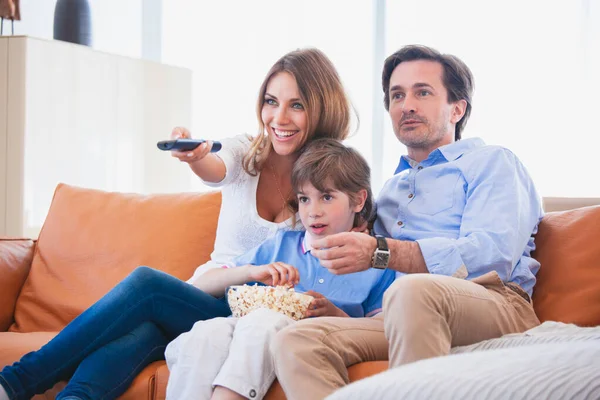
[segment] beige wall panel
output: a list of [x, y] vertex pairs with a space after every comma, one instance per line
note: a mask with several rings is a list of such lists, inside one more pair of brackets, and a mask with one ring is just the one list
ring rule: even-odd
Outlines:
[[7, 132], [8, 82], [8, 38], [0, 38], [0, 235], [6, 235], [6, 199], [7, 193], [6, 189], [7, 147]]

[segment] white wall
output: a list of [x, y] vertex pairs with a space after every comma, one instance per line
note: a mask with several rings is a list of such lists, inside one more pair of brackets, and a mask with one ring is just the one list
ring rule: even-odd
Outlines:
[[[92, 16], [93, 42], [92, 47], [97, 50], [125, 56], [138, 57], [142, 56], [142, 0], [90, 0]], [[14, 23], [15, 35], [25, 35], [52, 40], [53, 34], [54, 11], [56, 0], [25, 0], [21, 2], [21, 20]], [[5, 21], [4, 34], [10, 34], [10, 24]]]

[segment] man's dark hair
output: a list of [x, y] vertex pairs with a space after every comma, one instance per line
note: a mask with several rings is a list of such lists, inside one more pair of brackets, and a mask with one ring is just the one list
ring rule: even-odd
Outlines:
[[465, 100], [467, 104], [464, 116], [461, 119], [456, 125], [455, 134], [455, 140], [458, 141], [471, 113], [474, 82], [472, 74], [470, 70], [465, 63], [455, 56], [447, 54], [442, 54], [436, 50], [426, 46], [416, 45], [410, 45], [402, 48], [387, 58], [383, 67], [382, 82], [385, 108], [389, 111], [390, 98], [389, 94], [390, 78], [395, 68], [401, 63], [407, 61], [425, 60], [437, 62], [441, 64], [443, 68], [443, 74], [442, 81], [448, 93], [448, 97], [447, 101], [451, 103], [461, 100]]

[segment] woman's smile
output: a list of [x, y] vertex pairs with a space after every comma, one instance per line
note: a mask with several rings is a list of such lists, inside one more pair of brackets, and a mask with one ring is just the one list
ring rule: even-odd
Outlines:
[[272, 127], [271, 127], [277, 139], [284, 141], [289, 139], [296, 135], [296, 134], [301, 131], [297, 130], [288, 130]]

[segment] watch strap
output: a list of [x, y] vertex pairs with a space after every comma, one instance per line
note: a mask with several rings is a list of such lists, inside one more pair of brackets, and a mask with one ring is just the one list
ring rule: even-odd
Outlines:
[[389, 261], [390, 253], [386, 238], [377, 234], [375, 237], [377, 242], [377, 246], [373, 254], [371, 265], [372, 268], [383, 269], [387, 268]]
[[377, 249], [379, 250], [388, 251], [389, 249], [386, 238], [380, 235], [376, 235], [375, 237], [377, 241]]

